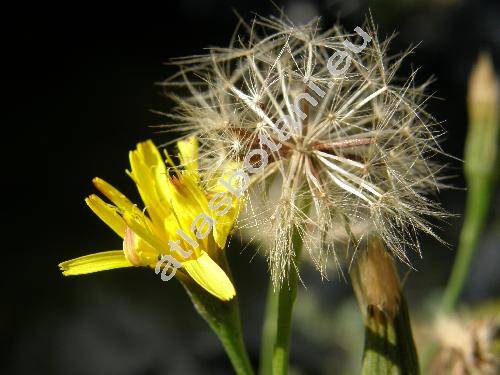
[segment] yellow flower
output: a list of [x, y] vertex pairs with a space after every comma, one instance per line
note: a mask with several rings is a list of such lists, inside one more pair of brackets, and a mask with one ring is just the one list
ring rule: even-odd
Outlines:
[[[166, 161], [171, 168], [167, 168], [157, 148], [150, 140], [138, 144], [136, 149], [129, 154], [131, 170], [127, 172], [136, 184], [145, 207], [142, 211], [124, 195], [102, 179], [96, 178], [92, 181], [97, 189], [113, 203], [109, 205], [96, 195], [89, 196], [85, 201], [93, 212], [123, 239], [123, 248], [84, 256], [61, 263], [59, 266], [65, 276], [84, 274], [117, 268], [143, 266], [156, 269], [156, 274], [163, 267], [162, 280], [168, 280], [178, 272], [184, 277], [188, 275], [197, 283], [211, 294], [224, 301], [232, 299], [236, 293], [233, 285], [226, 273], [214, 259], [218, 259], [217, 253], [223, 249], [240, 209], [241, 199], [232, 196], [219, 182], [206, 189], [201, 185], [198, 170], [198, 145], [196, 139], [192, 137], [184, 141], [178, 141], [179, 156], [183, 169], [176, 167], [167, 153], [165, 153]], [[172, 271], [166, 278], [166, 270]]]

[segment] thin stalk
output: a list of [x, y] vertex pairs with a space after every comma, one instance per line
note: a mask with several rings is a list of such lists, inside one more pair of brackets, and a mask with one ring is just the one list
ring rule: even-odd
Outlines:
[[[298, 267], [303, 244], [301, 235], [296, 226], [294, 226], [292, 236], [293, 255], [292, 264], [277, 293], [271, 282], [269, 287], [266, 310], [266, 315], [264, 319], [262, 350], [266, 350], [266, 353], [261, 352], [260, 373], [264, 375], [286, 375], [288, 372], [291, 336], [293, 304], [295, 302], [299, 277], [298, 272]], [[306, 115], [302, 122], [301, 131], [303, 137], [307, 133], [308, 117], [310, 108], [306, 101], [302, 101], [301, 106], [302, 112]], [[303, 189], [296, 189], [300, 192], [296, 196], [295, 203], [298, 209], [304, 213], [308, 205], [308, 200], [299, 196]], [[304, 85], [304, 92], [310, 91], [308, 86]], [[272, 347], [272, 356], [267, 352]]]
[[[297, 287], [299, 276], [296, 269], [293, 266], [288, 273], [288, 275], [279, 291], [277, 294], [278, 301], [277, 306], [278, 317], [277, 315], [276, 339], [273, 351], [273, 375], [286, 375], [288, 372], [288, 361], [290, 354], [290, 339], [292, 327], [292, 314], [293, 304], [297, 295]], [[297, 265], [302, 249], [302, 241], [296, 232], [294, 235], [295, 262]]]
[[[296, 299], [298, 280], [299, 279], [296, 268], [292, 266], [282, 286], [276, 295], [277, 301], [276, 312], [277, 310], [277, 322], [276, 337], [274, 345], [272, 363], [273, 375], [286, 375], [288, 372], [288, 368], [292, 320], [292, 315], [293, 305]], [[294, 246], [295, 256], [294, 263], [298, 264], [302, 247], [302, 242], [298, 233], [294, 233]]]
[[455, 308], [464, 285], [468, 274], [473, 256], [475, 250], [481, 233], [485, 223], [490, 204], [491, 190], [491, 183], [485, 179], [476, 179], [469, 182], [469, 193], [467, 197], [466, 212], [462, 229], [460, 235], [459, 245], [457, 255], [453, 267], [452, 272], [445, 290], [441, 306], [441, 312], [445, 313], [449, 313]]
[[[464, 153], [464, 174], [466, 178], [468, 189], [465, 216], [460, 236], [457, 254], [437, 314], [450, 314], [456, 307], [468, 275], [475, 250], [484, 227], [498, 175], [498, 155], [500, 128], [499, 103], [500, 98], [498, 80], [489, 54], [481, 53], [470, 74], [467, 100], [469, 121]], [[422, 368], [426, 368], [434, 355], [437, 348], [437, 343], [430, 343], [425, 349], [422, 357]]]
[[266, 308], [262, 330], [261, 349], [260, 353], [259, 374], [262, 375], [272, 375], [272, 366], [273, 350], [275, 342], [277, 329], [278, 299], [276, 296], [272, 282], [269, 282], [267, 293]]
[[[460, 234], [458, 249], [450, 276], [446, 285], [441, 303], [437, 312], [439, 314], [448, 314], [454, 311], [458, 302], [469, 272], [476, 247], [484, 227], [491, 200], [493, 183], [488, 176], [473, 178], [469, 178], [465, 215], [463, 225]], [[430, 343], [422, 350], [422, 368], [427, 368], [438, 347], [436, 343]]]
[[444, 295], [441, 306], [441, 312], [447, 313], [453, 310], [456, 305], [464, 285], [478, 240], [484, 226], [498, 170], [497, 165], [500, 119], [498, 107], [500, 98], [498, 81], [489, 55], [481, 53], [470, 75], [467, 100], [468, 107], [469, 121], [464, 153], [464, 172], [467, 182], [468, 190], [466, 206], [466, 213], [460, 237], [458, 251], [451, 274]]
[[[290, 348], [293, 305], [296, 298], [298, 282], [299, 278], [296, 267], [298, 267], [300, 256], [302, 249], [302, 240], [297, 228], [293, 229], [292, 241], [294, 250], [294, 258], [293, 260], [295, 267], [291, 267], [279, 291], [275, 290], [272, 282], [269, 283], [266, 310], [263, 327], [262, 336], [260, 367], [259, 375], [280, 375], [288, 373], [288, 368]], [[305, 208], [305, 202], [299, 202], [302, 210]]]
[[[228, 356], [236, 374], [241, 375], [253, 375], [254, 371], [251, 365], [243, 339], [238, 301], [236, 296], [230, 301], [224, 302], [211, 295], [187, 277], [180, 280], [188, 293], [197, 311], [209, 325], [221, 342]], [[220, 263], [229, 275], [229, 269], [224, 253], [220, 258]]]

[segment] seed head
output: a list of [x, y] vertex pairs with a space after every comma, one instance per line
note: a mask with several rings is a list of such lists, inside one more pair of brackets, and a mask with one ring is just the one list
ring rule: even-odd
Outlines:
[[318, 18], [303, 26], [295, 26], [283, 16], [279, 19], [258, 17], [249, 25], [242, 21], [228, 48], [211, 48], [207, 55], [184, 58], [177, 61], [179, 72], [164, 83], [166, 88], [176, 88], [177, 95], [169, 94], [178, 105], [166, 130], [198, 135], [200, 142], [200, 164], [206, 175], [216, 174], [227, 162], [237, 162], [251, 170], [251, 187], [247, 193], [249, 200], [247, 218], [240, 221], [240, 227], [257, 226], [273, 239], [268, 258], [273, 280], [278, 286], [293, 263], [292, 233], [295, 228], [320, 271], [324, 272], [328, 253], [336, 257], [335, 249], [338, 244], [357, 243], [369, 234], [379, 235], [393, 254], [409, 264], [407, 249], [419, 250], [416, 234], [418, 229], [434, 236], [428, 218], [444, 216], [438, 204], [426, 197], [427, 193], [437, 190], [441, 185], [436, 175], [440, 167], [430, 159], [441, 150], [437, 140], [442, 134], [432, 116], [425, 111], [424, 105], [428, 98], [423, 91], [428, 82], [418, 87], [414, 82], [415, 72], [406, 80], [397, 79], [396, 74], [403, 58], [413, 50], [394, 56], [387, 55], [389, 39], [379, 42], [372, 21], [350, 33], [339, 26], [321, 32]]

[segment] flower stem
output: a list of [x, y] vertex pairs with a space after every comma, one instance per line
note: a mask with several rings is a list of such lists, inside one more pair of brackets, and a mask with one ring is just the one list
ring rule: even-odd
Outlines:
[[499, 109], [500, 92], [497, 78], [489, 55], [482, 53], [479, 57], [470, 75], [467, 98], [469, 121], [464, 153], [464, 173], [467, 183], [468, 190], [466, 206], [466, 213], [460, 237], [458, 251], [448, 283], [446, 287], [441, 306], [441, 312], [448, 313], [454, 309], [464, 285], [475, 249], [486, 219], [497, 174], [498, 145], [500, 130], [500, 118]]
[[[263, 325], [261, 351], [260, 368], [259, 374], [264, 375], [282, 375], [288, 373], [288, 367], [291, 336], [293, 305], [295, 301], [297, 292], [297, 287], [299, 278], [297, 269], [302, 248], [302, 240], [297, 228], [294, 228], [292, 238], [294, 252], [293, 265], [289, 270], [282, 284], [280, 289], [276, 291], [271, 281], [268, 288], [266, 311]], [[303, 202], [299, 202], [302, 210], [305, 207]]]
[[[437, 314], [448, 314], [454, 311], [466, 281], [479, 238], [484, 227], [491, 201], [492, 190], [494, 183], [488, 176], [468, 177], [468, 191], [466, 205], [465, 216], [460, 234], [457, 254], [455, 258], [451, 273], [446, 286], [444, 292]], [[421, 360], [422, 368], [427, 369], [437, 349], [437, 343], [430, 343], [423, 349]]]
[[[464, 152], [464, 172], [468, 189], [464, 221], [460, 235], [457, 254], [437, 314], [449, 314], [455, 309], [467, 278], [476, 247], [485, 224], [493, 193], [498, 175], [498, 164], [500, 125], [500, 114], [499, 109], [500, 91], [497, 77], [495, 73], [492, 61], [488, 54], [481, 53], [471, 72], [469, 80], [467, 100], [469, 120]], [[422, 358], [422, 368], [427, 368], [437, 348], [436, 343], [430, 343], [425, 349]]]
[[[288, 368], [291, 336], [293, 304], [295, 302], [299, 277], [298, 272], [298, 265], [303, 243], [298, 229], [294, 224], [292, 236], [293, 255], [292, 264], [280, 286], [277, 292], [271, 280], [269, 284], [266, 311], [263, 328], [260, 367], [260, 375], [280, 375], [288, 373]], [[300, 211], [304, 212], [308, 204], [308, 200], [300, 197], [300, 193], [295, 196], [295, 202], [296, 206]], [[302, 101], [301, 108], [304, 113], [309, 114], [309, 105]], [[301, 132], [304, 133], [307, 126], [307, 116], [302, 122]], [[307, 93], [308, 89], [306, 85], [304, 88]], [[297, 192], [303, 190], [298, 187]]]
[[261, 349], [260, 353], [259, 374], [262, 375], [272, 375], [272, 368], [273, 350], [276, 338], [278, 306], [278, 299], [276, 296], [272, 282], [270, 280], [267, 292], [266, 308], [262, 330]]
[[467, 197], [466, 212], [462, 229], [460, 235], [459, 245], [457, 255], [453, 267], [452, 272], [445, 290], [441, 306], [441, 312], [448, 313], [454, 309], [457, 303], [466, 280], [476, 246], [484, 225], [490, 204], [491, 191], [490, 182], [483, 179], [477, 179], [469, 182], [469, 193]]
[[[292, 319], [292, 311], [296, 296], [297, 291], [298, 277], [297, 271], [293, 267], [288, 271], [288, 275], [278, 293], [276, 293], [277, 303], [276, 309], [277, 315], [276, 339], [274, 345], [272, 363], [273, 375], [283, 375], [288, 373], [288, 366], [290, 346]], [[296, 249], [295, 256], [297, 260], [300, 250]]]
[[[243, 340], [238, 301], [236, 295], [232, 300], [225, 302], [218, 299], [207, 292], [197, 284], [188, 278], [184, 278], [180, 280], [188, 293], [197, 311], [209, 325], [218, 337], [222, 344], [237, 375], [253, 375], [254, 373]], [[229, 273], [229, 268], [224, 254], [219, 262], [223, 263], [225, 270]]]
[[362, 368], [362, 374], [419, 374], [419, 368], [416, 349], [414, 343], [407, 306], [392, 258], [387, 254], [380, 240], [373, 238], [368, 240], [366, 251], [359, 255], [350, 272], [353, 287], [365, 321], [365, 343]]

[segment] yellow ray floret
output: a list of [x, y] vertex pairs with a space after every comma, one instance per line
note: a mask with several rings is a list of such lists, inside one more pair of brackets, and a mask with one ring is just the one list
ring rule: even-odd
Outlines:
[[[226, 274], [215, 261], [211, 259], [207, 253], [202, 252], [201, 256], [196, 259], [185, 262], [183, 266], [184, 268], [193, 279], [206, 290], [224, 300], [229, 300], [233, 298], [236, 293], [234, 287]], [[222, 284], [225, 288], [220, 288]]]
[[[118, 235], [123, 239], [123, 249], [97, 253], [62, 262], [59, 266], [65, 276], [85, 274], [112, 269], [139, 266], [155, 268], [160, 258], [165, 255], [170, 256], [171, 264], [181, 265], [172, 271], [186, 274], [207, 291], [221, 300], [230, 300], [236, 295], [235, 289], [225, 270], [211, 258], [224, 248], [228, 236], [238, 215], [241, 204], [240, 198], [222, 196], [223, 190], [218, 186], [204, 188], [201, 184], [198, 169], [198, 145], [195, 137], [178, 142], [180, 167], [175, 166], [170, 157], [166, 154], [167, 166], [153, 142], [149, 140], [138, 144], [136, 149], [130, 152], [130, 171], [126, 171], [136, 184], [144, 206], [144, 210], [140, 209], [123, 194], [107, 182], [99, 178], [93, 180], [94, 185], [111, 203], [107, 203], [94, 194], [85, 199], [91, 210]], [[226, 210], [218, 210], [216, 219], [208, 201], [215, 195], [218, 200], [226, 199]], [[197, 232], [193, 232], [194, 221], [198, 223]], [[200, 215], [206, 219], [200, 223]]]
[[126, 259], [123, 250], [115, 250], [113, 251], [107, 251], [84, 256], [60, 263], [59, 266], [65, 276], [85, 274], [106, 270], [117, 268], [131, 267], [134, 265]]

